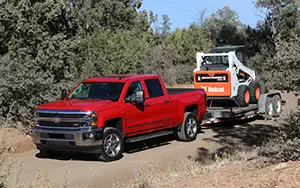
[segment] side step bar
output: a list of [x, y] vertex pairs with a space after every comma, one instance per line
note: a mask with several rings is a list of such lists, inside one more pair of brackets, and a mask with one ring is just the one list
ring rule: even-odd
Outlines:
[[124, 141], [127, 143], [133, 143], [141, 141], [150, 139], [163, 136], [169, 135], [173, 134], [174, 130], [163, 130], [165, 131], [161, 131], [157, 132], [144, 135], [134, 137], [130, 138], [128, 138]]

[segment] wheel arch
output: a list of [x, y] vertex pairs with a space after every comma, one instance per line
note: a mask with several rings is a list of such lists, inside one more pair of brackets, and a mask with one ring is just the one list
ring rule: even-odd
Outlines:
[[113, 118], [105, 121], [104, 125], [104, 129], [106, 127], [113, 127], [119, 130], [122, 134], [124, 133], [123, 120], [121, 117], [116, 117], [118, 118]]
[[185, 107], [184, 113], [189, 112], [193, 112], [198, 118], [198, 112], [199, 112], [198, 108], [198, 104], [191, 104], [193, 105], [189, 105]]

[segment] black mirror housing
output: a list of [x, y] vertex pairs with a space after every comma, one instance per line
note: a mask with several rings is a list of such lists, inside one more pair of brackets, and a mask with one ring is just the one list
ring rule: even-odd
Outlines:
[[61, 94], [61, 100], [64, 100], [67, 95], [67, 91], [64, 89], [62, 89]]

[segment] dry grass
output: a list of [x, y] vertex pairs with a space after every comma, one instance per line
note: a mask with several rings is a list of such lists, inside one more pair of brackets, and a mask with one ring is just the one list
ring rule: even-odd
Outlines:
[[6, 138], [5, 137], [2, 137], [1, 141], [0, 139], [0, 188], [6, 187], [7, 179], [10, 173], [10, 169], [12, 164], [11, 160], [8, 159], [9, 155], [13, 152], [13, 147], [6, 142]]
[[[11, 134], [4, 134], [4, 132], [6, 132], [10, 130], [11, 129], [3, 128], [5, 129], [1, 129], [3, 134], [0, 135], [0, 188], [5, 188], [9, 187], [14, 188], [51, 188], [53, 187], [52, 180], [49, 178], [48, 173], [46, 170], [41, 170], [41, 169], [37, 171], [36, 175], [26, 182], [24, 182], [24, 178], [22, 176], [22, 163], [18, 164], [17, 161], [14, 160], [13, 155], [15, 153], [16, 149], [16, 144], [7, 136], [11, 136]], [[65, 173], [65, 179], [64, 183], [60, 187], [64, 188], [68, 187], [68, 183], [67, 178]], [[7, 182], [9, 176], [14, 177], [14, 182], [13, 182], [8, 185]], [[16, 171], [17, 172], [12, 172], [11, 168], [12, 170], [13, 165], [17, 166]], [[2, 123], [0, 127], [8, 127]]]
[[[50, 178], [47, 170], [41, 169], [37, 170], [37, 171], [34, 177], [33, 177], [27, 181], [26, 182], [23, 176], [22, 178], [22, 171], [23, 173], [22, 165], [24, 164], [20, 163], [15, 173], [15, 175], [14, 182], [8, 187], [11, 188], [53, 188], [54, 186], [54, 180]], [[64, 181], [62, 185], [58, 186], [60, 188], [65, 188], [69, 187], [67, 176], [67, 173], [65, 173], [64, 177]]]
[[258, 151], [255, 149], [253, 150], [235, 151], [231, 153], [222, 153], [221, 155], [217, 153], [213, 153], [210, 157], [206, 156], [200, 159], [196, 158], [185, 159], [173, 165], [168, 167], [167, 169], [163, 169], [159, 166], [155, 164], [149, 164], [140, 168], [138, 168], [142, 170], [133, 173], [129, 181], [124, 183], [119, 183], [114, 186], [116, 188], [156, 188], [176, 182], [185, 178], [196, 177], [211, 171], [214, 170], [224, 168], [230, 165], [236, 165], [234, 166], [242, 165], [250, 161], [256, 161], [258, 158]]

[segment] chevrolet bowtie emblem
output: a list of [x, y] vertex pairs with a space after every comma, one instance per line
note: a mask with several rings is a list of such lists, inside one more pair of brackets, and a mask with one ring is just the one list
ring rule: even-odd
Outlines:
[[54, 120], [54, 123], [59, 123], [61, 120], [61, 118], [54, 118], [53, 122]]

